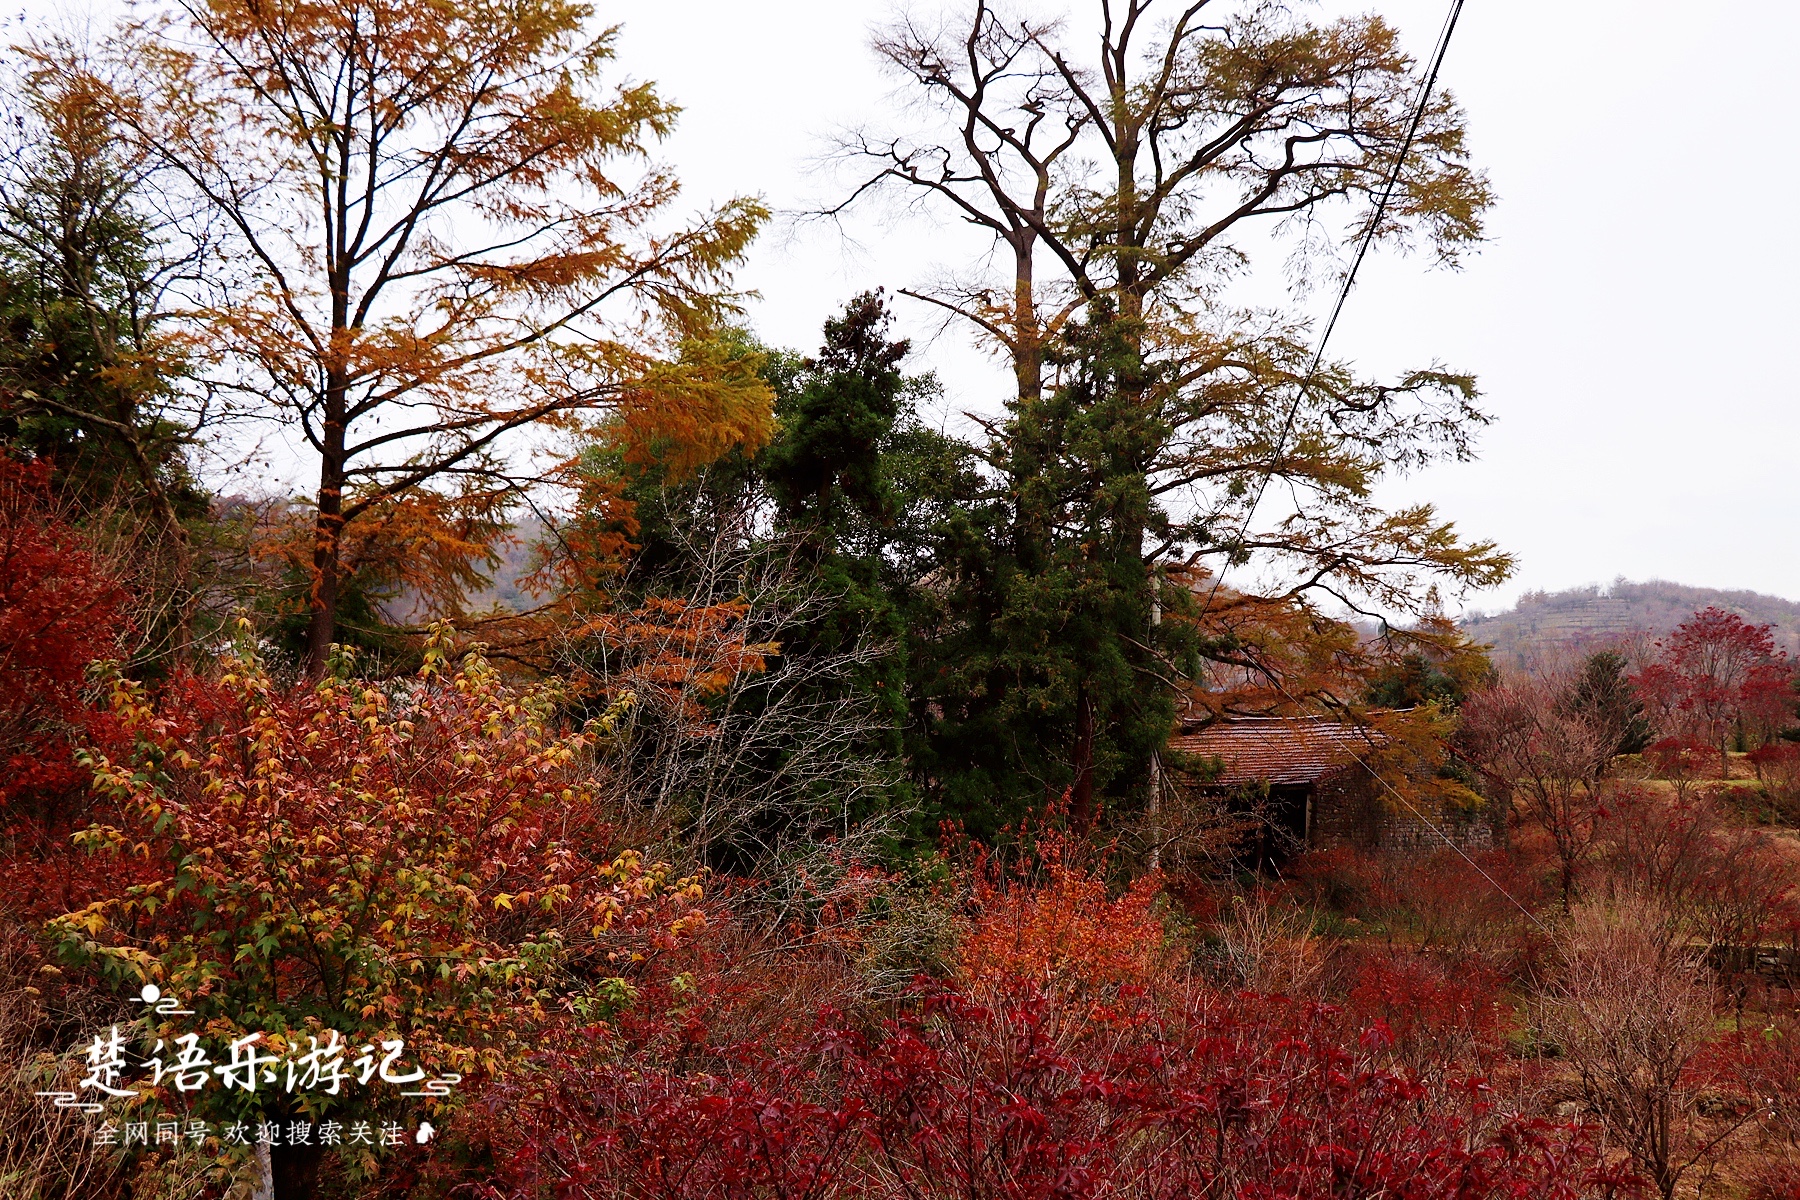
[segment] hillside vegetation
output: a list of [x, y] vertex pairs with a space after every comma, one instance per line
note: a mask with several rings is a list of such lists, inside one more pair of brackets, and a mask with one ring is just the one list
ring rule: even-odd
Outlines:
[[1491, 614], [1473, 611], [1461, 621], [1462, 627], [1475, 641], [1491, 645], [1495, 664], [1508, 667], [1523, 666], [1534, 650], [1560, 645], [1576, 647], [1640, 633], [1656, 638], [1664, 636], [1695, 612], [1711, 606], [1735, 614], [1753, 625], [1772, 625], [1776, 646], [1792, 653], [1800, 650], [1800, 602], [1755, 592], [1698, 587], [1658, 580], [1635, 582], [1619, 579], [1608, 586], [1593, 585], [1554, 592], [1535, 591], [1524, 593], [1514, 608]]

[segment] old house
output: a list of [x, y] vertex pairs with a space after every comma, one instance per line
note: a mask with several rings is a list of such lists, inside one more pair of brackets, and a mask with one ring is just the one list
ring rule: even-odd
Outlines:
[[1180, 786], [1194, 796], [1222, 800], [1258, 820], [1258, 845], [1249, 848], [1258, 863], [1277, 862], [1302, 850], [1341, 845], [1398, 849], [1442, 847], [1447, 837], [1462, 845], [1488, 844], [1491, 832], [1485, 823], [1451, 820], [1441, 813], [1425, 814], [1384, 786], [1378, 773], [1385, 768], [1382, 753], [1390, 741], [1380, 730], [1323, 716], [1228, 718], [1190, 728], [1170, 740], [1171, 766]]

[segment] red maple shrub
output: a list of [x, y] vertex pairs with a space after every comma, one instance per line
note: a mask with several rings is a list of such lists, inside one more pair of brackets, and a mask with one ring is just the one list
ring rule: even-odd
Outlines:
[[1707, 743], [1690, 737], [1672, 736], [1657, 740], [1644, 750], [1643, 756], [1660, 777], [1673, 783], [1678, 799], [1685, 800], [1696, 781], [1707, 775], [1721, 774], [1725, 769], [1719, 750]]
[[[538, 1029], [615, 1005], [631, 993], [635, 965], [704, 926], [698, 878], [682, 876], [624, 843], [591, 762], [618, 710], [573, 729], [559, 719], [555, 693], [511, 685], [477, 652], [453, 659], [440, 626], [413, 677], [375, 682], [334, 672], [313, 684], [286, 685], [266, 671], [247, 621], [217, 680], [185, 682], [156, 694], [115, 676], [112, 706], [130, 738], [120, 756], [87, 755], [96, 788], [113, 802], [112, 818], [77, 835], [99, 864], [135, 864], [93, 901], [48, 923], [63, 963], [126, 994], [148, 980], [180, 999], [213, 1037], [265, 1037], [278, 1052], [331, 1029], [351, 1044], [401, 1037], [420, 1068], [476, 1081], [507, 1072], [532, 1045]], [[248, 1103], [213, 1091], [186, 1098], [164, 1087], [158, 1103], [193, 1117], [386, 1119], [405, 1103], [390, 1095], [262, 1093]], [[311, 1196], [316, 1178], [354, 1178], [371, 1167], [353, 1147], [284, 1143], [269, 1151], [276, 1196]]]
[[1370, 910], [1391, 905], [1395, 899], [1379, 866], [1369, 855], [1352, 846], [1345, 845], [1307, 851], [1294, 859], [1283, 868], [1283, 879], [1288, 891], [1298, 903], [1311, 908], [1331, 910], [1358, 917], [1366, 916]]
[[[741, 980], [676, 973], [674, 992], [646, 980], [646, 1003], [566, 1033], [519, 1074], [492, 1087], [470, 1129], [480, 1160], [495, 1165], [477, 1191], [488, 1200], [743, 1197], [1151, 1197], [1572, 1197], [1601, 1181], [1592, 1131], [1498, 1111], [1478, 1074], [1455, 1065], [1426, 1076], [1405, 1066], [1407, 1053], [1465, 1056], [1459, 1037], [1491, 1038], [1497, 1024], [1489, 981], [1393, 964], [1370, 965], [1349, 1010], [1248, 993], [1226, 994], [1168, 969], [1169, 944], [1147, 885], [1110, 898], [1101, 880], [1052, 852], [1029, 879], [978, 879], [957, 981], [920, 980], [899, 1002], [851, 1010], [822, 1004], [813, 1027], [722, 1042], [713, 1030], [743, 1031], [715, 999], [722, 992], [752, 1004]], [[1425, 986], [1433, 1001], [1407, 1013], [1407, 992]], [[693, 948], [722, 935], [717, 923]]]
[[1750, 1200], [1795, 1200], [1800, 1197], [1800, 1024], [1791, 1013], [1772, 1013], [1757, 1026], [1720, 1037], [1699, 1066], [1737, 1106], [1755, 1113], [1761, 1165], [1749, 1192]]
[[79, 534], [56, 510], [49, 491], [47, 466], [0, 456], [0, 836], [11, 849], [0, 861], [0, 887], [18, 913], [37, 920], [85, 901], [92, 881], [79, 856], [71, 853], [69, 837], [88, 815], [87, 774], [75, 762], [75, 747], [112, 736], [110, 720], [87, 701], [86, 680], [89, 665], [113, 651], [121, 625], [125, 594], [85, 547]]
[[1094, 1020], [1088, 1003], [1020, 984], [984, 1003], [956, 990], [930, 989], [873, 1029], [826, 1009], [813, 1036], [791, 1044], [723, 1047], [699, 1060], [646, 1062], [627, 1045], [614, 1046], [608, 1063], [555, 1071], [558, 1086], [494, 1094], [488, 1116], [499, 1173], [482, 1191], [493, 1198], [770, 1196], [1079, 1197], [1107, 1195], [1281, 1197], [1380, 1195], [1400, 1197], [1577, 1196], [1598, 1177], [1588, 1131], [1490, 1112], [1478, 1079], [1426, 1082], [1382, 1064], [1392, 1036], [1380, 1023], [1345, 1045], [1333, 1010], [1270, 998], [1195, 993], [1164, 1002], [1128, 988], [1103, 1020]]
[[1471, 957], [1452, 957], [1373, 949], [1358, 955], [1352, 984], [1343, 1002], [1347, 1015], [1356, 1027], [1385, 1027], [1392, 1038], [1392, 1057], [1417, 1077], [1434, 1076], [1449, 1071], [1490, 1068], [1498, 1051], [1507, 1013], [1501, 1002], [1502, 976], [1492, 968]]
[[1770, 625], [1751, 625], [1734, 614], [1711, 606], [1693, 615], [1658, 644], [1659, 658], [1636, 676], [1634, 686], [1666, 738], [1705, 743], [1717, 753], [1714, 762], [1723, 773], [1727, 748], [1734, 731], [1764, 742], [1792, 715], [1794, 666], [1785, 652], [1776, 650]]
[[1749, 752], [1746, 757], [1773, 806], [1785, 819], [1791, 822], [1800, 806], [1800, 743], [1785, 741], [1771, 741]]
[[6, 770], [0, 781], [0, 805], [60, 794], [83, 781], [69, 747], [91, 717], [83, 693], [87, 666], [112, 648], [125, 596], [120, 586], [100, 569], [74, 529], [54, 511], [47, 491], [48, 467], [0, 456], [0, 745], [7, 747]]

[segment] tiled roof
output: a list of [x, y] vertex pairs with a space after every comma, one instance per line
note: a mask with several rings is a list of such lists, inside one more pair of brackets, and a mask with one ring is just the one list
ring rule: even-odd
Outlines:
[[1342, 770], [1384, 743], [1386, 738], [1375, 730], [1323, 717], [1255, 717], [1228, 719], [1170, 740], [1169, 748], [1182, 754], [1223, 761], [1223, 773], [1205, 781], [1208, 787], [1230, 788], [1265, 782], [1273, 786], [1310, 784]]

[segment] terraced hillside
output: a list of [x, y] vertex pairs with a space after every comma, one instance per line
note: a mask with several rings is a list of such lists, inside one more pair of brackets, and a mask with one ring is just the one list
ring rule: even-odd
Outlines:
[[1492, 645], [1494, 661], [1501, 666], [1520, 665], [1536, 649], [1561, 645], [1574, 646], [1609, 641], [1638, 631], [1659, 638], [1698, 610], [1712, 605], [1735, 613], [1751, 623], [1774, 625], [1777, 644], [1791, 653], [1800, 653], [1800, 602], [1754, 592], [1714, 589], [1660, 581], [1632, 582], [1621, 579], [1606, 587], [1592, 586], [1550, 593], [1527, 592], [1513, 609], [1493, 614], [1473, 612], [1461, 624], [1475, 639]]

